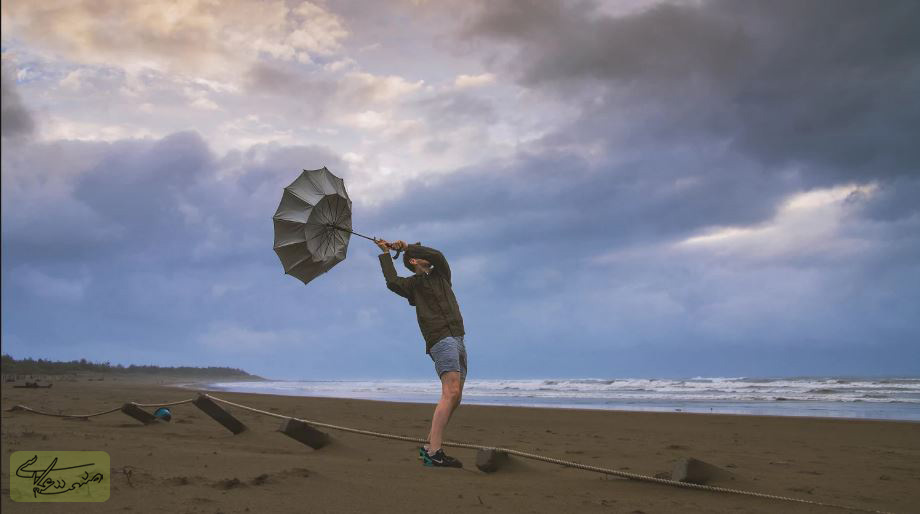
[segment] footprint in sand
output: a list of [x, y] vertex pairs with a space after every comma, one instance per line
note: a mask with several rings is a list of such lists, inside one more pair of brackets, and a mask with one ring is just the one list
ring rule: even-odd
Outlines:
[[213, 484], [213, 487], [220, 489], [230, 490], [231, 489], [246, 487], [246, 485], [237, 478], [233, 478], [231, 479], [227, 479], [221, 480]]

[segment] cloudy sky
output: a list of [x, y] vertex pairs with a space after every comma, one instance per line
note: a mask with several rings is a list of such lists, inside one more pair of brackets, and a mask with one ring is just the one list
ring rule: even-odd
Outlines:
[[920, 147], [920, 4], [910, 1], [512, 1], [226, 1], [12, 0], [2, 6], [2, 347], [13, 356], [174, 365], [228, 365], [273, 378], [436, 378], [410, 306], [385, 288], [373, 244], [353, 237], [346, 261], [306, 286], [284, 274], [273, 250], [272, 217], [284, 187], [303, 170], [326, 166], [347, 182], [356, 230], [386, 238], [420, 241], [445, 252], [466, 323], [471, 378], [847, 375], [917, 375], [920, 371]]

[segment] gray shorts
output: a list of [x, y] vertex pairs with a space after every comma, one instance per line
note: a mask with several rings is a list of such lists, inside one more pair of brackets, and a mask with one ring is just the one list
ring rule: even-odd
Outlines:
[[439, 377], [445, 372], [450, 371], [456, 371], [461, 373], [461, 380], [465, 380], [467, 373], [467, 355], [464, 343], [464, 336], [448, 336], [431, 347], [430, 352], [430, 356], [434, 363], [436, 371]]

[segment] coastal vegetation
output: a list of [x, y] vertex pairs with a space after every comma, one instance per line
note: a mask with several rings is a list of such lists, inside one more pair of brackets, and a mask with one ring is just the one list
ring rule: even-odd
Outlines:
[[129, 365], [91, 362], [86, 359], [67, 361], [57, 361], [28, 358], [18, 360], [4, 353], [0, 358], [0, 369], [3, 375], [59, 375], [82, 374], [123, 375], [157, 375], [173, 377], [208, 378], [208, 377], [235, 378], [243, 380], [257, 380], [261, 378], [241, 369], [226, 367], [192, 367], [188, 366], [168, 367], [149, 365]]

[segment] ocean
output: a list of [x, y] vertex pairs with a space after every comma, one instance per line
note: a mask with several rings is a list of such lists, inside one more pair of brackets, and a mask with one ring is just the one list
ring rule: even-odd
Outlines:
[[[754, 378], [697, 377], [689, 379], [624, 379], [566, 378], [510, 380], [496, 379], [470, 380], [464, 385], [463, 404], [643, 411], [742, 414], [920, 421], [920, 378], [864, 378], [842, 377]], [[440, 393], [440, 383], [432, 380], [383, 380], [222, 382], [207, 385], [210, 390], [303, 396], [365, 399], [400, 402], [437, 403]]]

